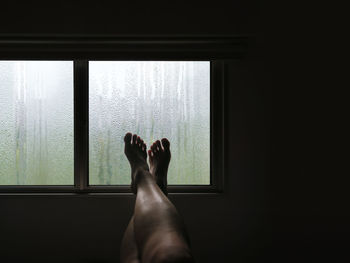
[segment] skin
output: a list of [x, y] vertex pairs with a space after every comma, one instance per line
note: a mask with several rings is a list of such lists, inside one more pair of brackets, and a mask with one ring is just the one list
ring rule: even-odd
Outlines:
[[146, 146], [142, 139], [135, 134], [127, 133], [124, 138], [125, 144], [125, 154], [129, 161], [131, 168], [131, 176], [132, 180], [131, 187], [136, 196], [134, 212], [123, 237], [121, 248], [121, 262], [142, 262], [146, 263], [150, 262], [154, 263], [163, 262], [194, 262], [190, 249], [189, 241], [184, 224], [176, 209], [167, 197], [167, 171], [171, 157], [169, 141], [164, 138], [160, 141], [154, 142], [148, 152], [150, 167], [147, 163], [147, 155]]

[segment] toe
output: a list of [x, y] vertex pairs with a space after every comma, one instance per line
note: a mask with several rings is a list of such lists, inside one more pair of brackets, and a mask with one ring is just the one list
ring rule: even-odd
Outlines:
[[169, 143], [168, 139], [164, 138], [161, 140], [164, 150], [168, 151], [170, 147], [170, 141]]
[[153, 157], [152, 159], [153, 155], [153, 154], [151, 150], [148, 150], [148, 154], [150, 158], [150, 161], [153, 161]]
[[132, 143], [135, 144], [136, 144], [137, 140], [137, 136], [135, 133], [132, 138]]
[[151, 150], [154, 154], [156, 151], [156, 146], [154, 143], [151, 147]]
[[130, 144], [131, 142], [132, 134], [130, 133], [126, 133], [125, 138], [124, 136], [124, 141], [126, 144]]
[[158, 151], [159, 151], [163, 148], [161, 148], [161, 144], [159, 140], [158, 139], [155, 143]]

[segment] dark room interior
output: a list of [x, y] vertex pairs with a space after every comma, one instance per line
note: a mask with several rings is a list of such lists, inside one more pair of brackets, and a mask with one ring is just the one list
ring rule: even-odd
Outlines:
[[[311, 58], [303, 55], [307, 37], [297, 34], [293, 27], [303, 28], [287, 19], [281, 11], [276, 11], [258, 1], [234, 1], [225, 4], [218, 2], [156, 3], [100, 0], [96, 1], [5, 1], [1, 2], [0, 31], [0, 61], [12, 58], [31, 57], [26, 45], [30, 45], [30, 41], [53, 39], [57, 40], [70, 38], [84, 44], [84, 39], [115, 38], [141, 40], [179, 41], [184, 39], [218, 41], [230, 39], [238, 45], [227, 51], [219, 50], [224, 44], [213, 45], [213, 49], [205, 48], [198, 56], [219, 57], [225, 66], [225, 99], [222, 135], [224, 148], [222, 164], [223, 181], [221, 190], [217, 192], [202, 192], [170, 193], [169, 197], [183, 217], [190, 236], [194, 258], [198, 262], [349, 262], [350, 258], [346, 251], [349, 246], [349, 216], [346, 189], [340, 189], [323, 177], [315, 178], [312, 166], [317, 164], [313, 161], [312, 152], [318, 149], [317, 142], [318, 137], [313, 132], [314, 105], [309, 101], [313, 94], [309, 79], [304, 79]], [[132, 214], [134, 199], [133, 193], [31, 193], [2, 191], [0, 195], [0, 262], [91, 262], [119, 262], [121, 238]], [[44, 56], [45, 49], [56, 48], [43, 45], [38, 49], [33, 48], [33, 56]], [[146, 47], [142, 54], [148, 58], [157, 57], [158, 52], [148, 53]], [[187, 51], [180, 49], [175, 54], [180, 54]], [[66, 56], [74, 56], [74, 50]], [[12, 49], [13, 44], [20, 46]]]

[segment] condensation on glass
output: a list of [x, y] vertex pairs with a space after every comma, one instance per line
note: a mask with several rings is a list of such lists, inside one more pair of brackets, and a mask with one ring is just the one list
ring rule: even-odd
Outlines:
[[72, 61], [0, 61], [0, 185], [72, 185], [74, 181], [73, 170], [73, 67]]
[[168, 184], [195, 185], [210, 185], [210, 61], [172, 62], [140, 61], [107, 62], [96, 61], [89, 63], [89, 180], [91, 185], [112, 184], [130, 184], [130, 167], [124, 153], [124, 147], [123, 138], [126, 132], [136, 133], [145, 140], [148, 147], [156, 140], [165, 137], [170, 140], [172, 157], [169, 168], [168, 179]]

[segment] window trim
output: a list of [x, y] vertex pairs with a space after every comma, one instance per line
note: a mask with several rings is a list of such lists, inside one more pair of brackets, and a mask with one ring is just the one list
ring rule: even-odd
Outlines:
[[223, 193], [225, 166], [225, 146], [224, 141], [227, 119], [225, 108], [227, 105], [225, 93], [227, 89], [225, 82], [225, 59], [239, 59], [244, 56], [247, 45], [247, 38], [238, 37], [224, 38], [138, 38], [93, 38], [89, 37], [83, 38], [7, 38], [0, 37], [0, 60], [73, 60], [74, 88], [74, 185], [70, 186], [64, 185], [0, 185], [0, 193], [37, 193], [41, 194], [50, 193], [131, 193], [130, 187], [123, 185], [88, 185], [89, 166], [88, 157], [88, 144], [89, 140], [88, 133], [89, 126], [88, 105], [88, 62], [94, 60], [132, 60], [145, 61], [149, 60], [166, 61], [210, 61], [210, 185], [168, 185], [168, 193]]

